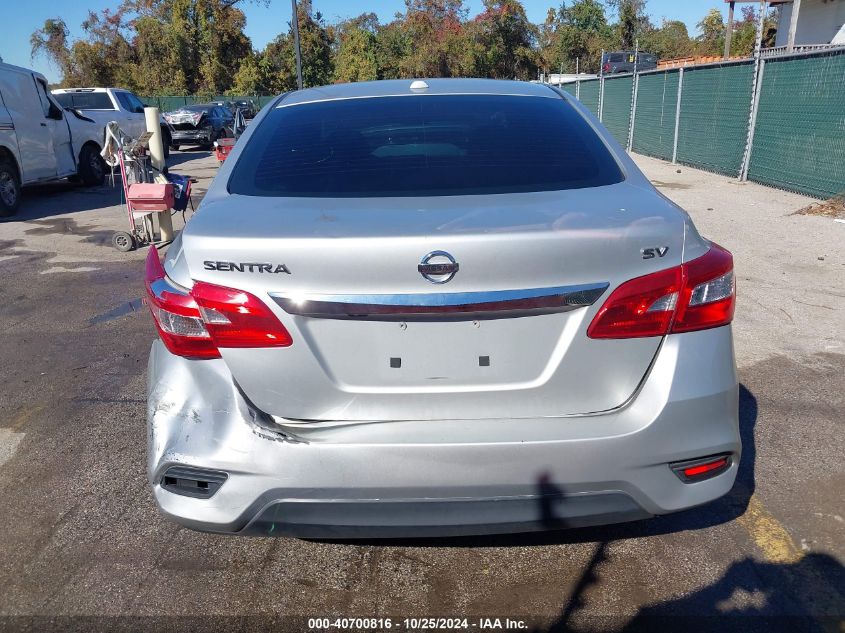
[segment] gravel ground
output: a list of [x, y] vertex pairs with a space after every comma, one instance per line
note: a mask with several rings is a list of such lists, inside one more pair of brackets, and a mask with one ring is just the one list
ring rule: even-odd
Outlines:
[[[736, 489], [726, 498], [697, 510], [634, 524], [527, 536], [398, 542], [357, 543], [227, 537], [195, 533], [160, 519], [145, 482], [145, 363], [154, 331], [140, 298], [143, 251], [121, 254], [110, 247], [111, 233], [126, 226], [118, 189], [51, 185], [27, 190], [20, 215], [0, 224], [0, 434], [0, 515], [5, 517], [0, 560], [0, 629], [249, 630], [275, 625], [278, 630], [309, 630], [306, 616], [464, 616], [470, 629], [486, 630], [481, 617], [521, 619], [532, 630], [726, 630], [749, 631], [840, 630], [845, 612], [845, 510], [843, 506], [845, 433], [845, 226], [826, 217], [792, 214], [812, 199], [638, 156], [636, 160], [664, 194], [688, 210], [702, 233], [734, 252], [739, 290], [735, 327], [737, 357], [742, 387], [743, 463]], [[207, 152], [176, 152], [171, 159], [174, 171], [199, 176], [198, 197], [217, 168]]]

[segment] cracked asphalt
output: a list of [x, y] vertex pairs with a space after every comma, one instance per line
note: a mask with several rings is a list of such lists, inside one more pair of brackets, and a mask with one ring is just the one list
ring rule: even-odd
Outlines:
[[[692, 511], [632, 524], [522, 536], [415, 541], [337, 542], [228, 537], [196, 533], [164, 521], [157, 513], [145, 479], [145, 365], [154, 330], [145, 307], [139, 303], [144, 252], [120, 253], [109, 246], [112, 232], [126, 227], [118, 189], [56, 184], [27, 189], [19, 215], [0, 224], [0, 517], [0, 630], [309, 630], [305, 618], [343, 616], [392, 617], [444, 616], [522, 618], [533, 631], [678, 630], [845, 631], [845, 465], [845, 226], [828, 218], [793, 214], [812, 201], [805, 197], [644, 157], [635, 158], [661, 191], [690, 211], [701, 233], [733, 251], [739, 284], [735, 328], [744, 452], [738, 483], [730, 496]], [[195, 203], [218, 168], [207, 152], [175, 152], [170, 168], [199, 177]]]

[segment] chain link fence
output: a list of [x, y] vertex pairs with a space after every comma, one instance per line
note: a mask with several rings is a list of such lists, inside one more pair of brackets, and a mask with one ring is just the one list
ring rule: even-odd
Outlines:
[[814, 196], [832, 197], [845, 191], [845, 52], [807, 56], [768, 58], [763, 61], [761, 86], [747, 178], [766, 184]]
[[[807, 53], [784, 54], [762, 58], [756, 75], [753, 59], [638, 73], [636, 79], [630, 75], [587, 80], [562, 86], [570, 95], [580, 91], [580, 100], [599, 118], [620, 144], [643, 154], [826, 199], [845, 193], [845, 47]], [[631, 93], [636, 91], [636, 104]]]
[[667, 160], [674, 160], [674, 146], [678, 94], [681, 72], [677, 70], [640, 74], [637, 98], [637, 107], [633, 135], [632, 149], [636, 152]]
[[685, 68], [680, 107], [677, 154], [677, 161], [696, 167], [733, 176], [739, 176], [746, 143], [754, 73], [753, 61], [713, 66]]
[[629, 129], [632, 112], [632, 93], [634, 84], [633, 75], [624, 75], [619, 77], [605, 78], [604, 83], [604, 94], [601, 100], [602, 106], [602, 122], [614, 136], [623, 147], [627, 147]]

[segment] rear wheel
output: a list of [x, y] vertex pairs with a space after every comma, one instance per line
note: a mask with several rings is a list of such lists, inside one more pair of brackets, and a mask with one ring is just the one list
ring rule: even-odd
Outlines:
[[171, 136], [169, 132], [166, 128], [162, 128], [161, 133], [163, 149], [165, 158], [168, 158], [172, 147], [172, 142]]
[[21, 187], [16, 168], [8, 158], [0, 158], [0, 217], [5, 217], [13, 215], [19, 206], [21, 194]]
[[93, 186], [102, 185], [105, 179], [106, 170], [106, 166], [96, 147], [91, 144], [87, 144], [81, 149], [79, 160], [78, 176], [84, 185]]
[[214, 146], [214, 142], [218, 139], [220, 135], [212, 129], [209, 134], [209, 139], [208, 143], [201, 145], [202, 149], [209, 150], [213, 150]]

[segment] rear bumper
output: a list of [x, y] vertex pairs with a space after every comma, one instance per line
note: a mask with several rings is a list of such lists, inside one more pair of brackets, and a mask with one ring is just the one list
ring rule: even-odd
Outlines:
[[198, 142], [203, 142], [207, 143], [212, 141], [213, 131], [211, 128], [188, 129], [187, 130], [179, 129], [170, 130], [172, 142], [180, 142], [185, 143]]
[[[613, 523], [681, 510], [716, 499], [730, 490], [735, 478], [740, 454], [736, 376], [730, 327], [666, 337], [647, 379], [629, 404], [604, 414], [565, 418], [379, 422], [334, 425], [327, 423], [298, 424], [266, 418], [240, 395], [223, 360], [189, 361], [171, 355], [158, 340], [152, 346], [149, 369], [148, 423], [149, 427], [148, 474], [158, 507], [169, 518], [194, 529], [235, 534], [288, 535], [304, 537], [395, 537], [502, 533]], [[179, 495], [162, 486], [164, 474], [176, 465], [226, 472], [227, 479], [209, 499]], [[681, 482], [667, 463], [723, 453], [732, 454], [731, 467], [717, 477], [691, 484]]]

